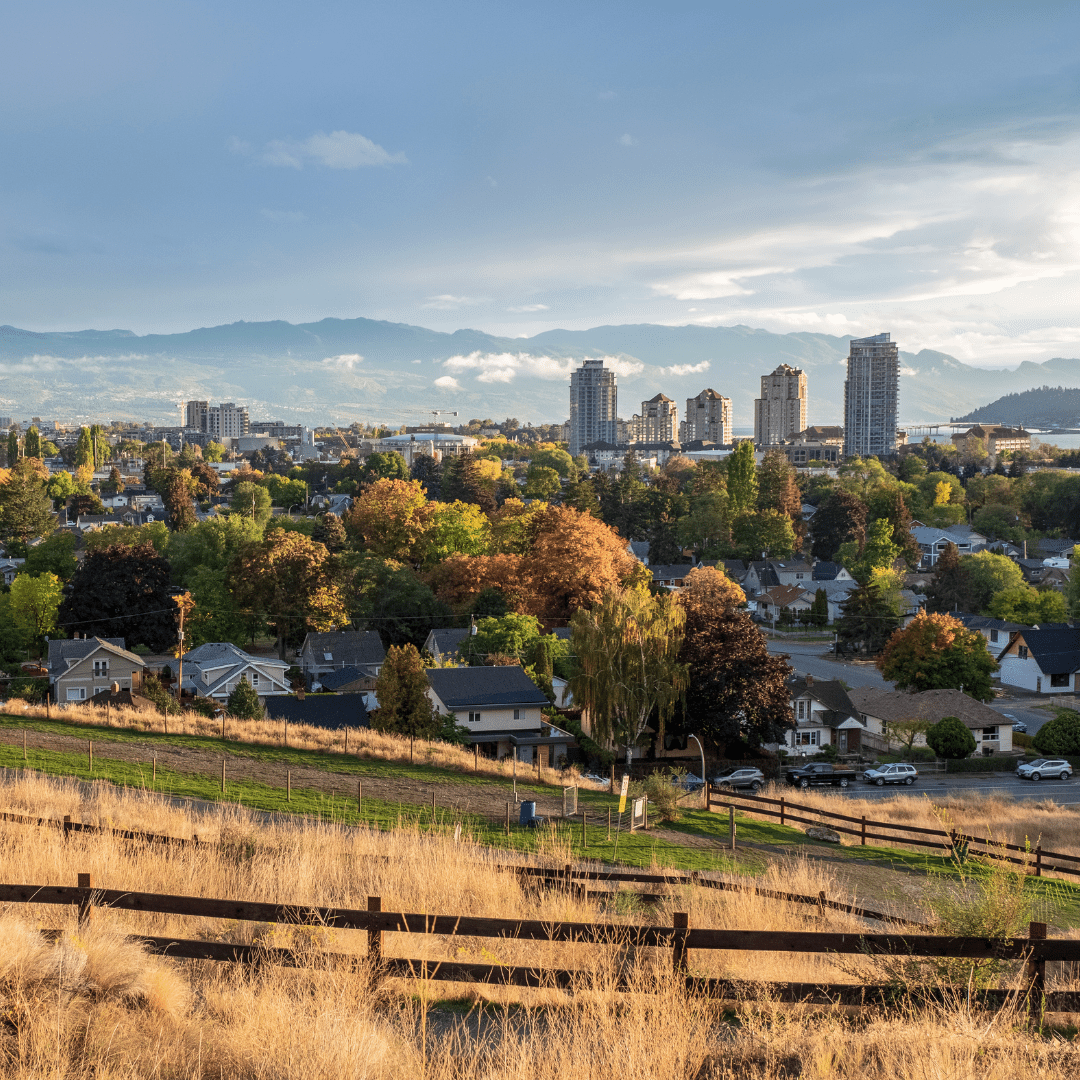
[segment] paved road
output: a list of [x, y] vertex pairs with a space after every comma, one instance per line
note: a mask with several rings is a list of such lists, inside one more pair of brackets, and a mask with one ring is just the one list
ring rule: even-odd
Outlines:
[[768, 639], [768, 650], [773, 653], [789, 654], [791, 666], [801, 675], [809, 674], [823, 681], [841, 679], [852, 687], [872, 687], [885, 690], [893, 689], [892, 683], [885, 681], [874, 665], [835, 660], [828, 654], [829, 644], [824, 642], [785, 641]]
[[987, 797], [994, 796], [1010, 798], [1020, 801], [1038, 801], [1051, 798], [1060, 805], [1080, 804], [1080, 780], [1063, 781], [1046, 779], [1039, 782], [1023, 781], [1010, 774], [975, 778], [930, 773], [921, 775], [914, 785], [908, 787], [900, 785], [887, 785], [881, 788], [858, 781], [845, 791], [848, 797], [877, 801], [900, 795], [910, 797], [938, 799], [948, 796], [971, 795]]

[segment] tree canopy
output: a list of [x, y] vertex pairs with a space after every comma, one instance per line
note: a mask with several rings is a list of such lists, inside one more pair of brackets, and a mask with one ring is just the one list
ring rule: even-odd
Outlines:
[[895, 683], [898, 689], [916, 691], [935, 689], [962, 689], [966, 694], [979, 700], [987, 700], [992, 694], [991, 674], [998, 669], [998, 664], [988, 650], [986, 640], [978, 631], [966, 629], [961, 622], [947, 615], [920, 613], [906, 628], [897, 631], [890, 639], [877, 664], [885, 677]]

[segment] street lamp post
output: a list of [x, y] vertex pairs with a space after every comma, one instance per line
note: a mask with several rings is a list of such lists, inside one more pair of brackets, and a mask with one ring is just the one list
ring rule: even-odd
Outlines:
[[708, 809], [708, 782], [705, 775], [705, 763], [703, 747], [697, 736], [692, 734], [688, 737], [693, 739], [698, 745], [701, 756], [702, 776], [703, 784], [703, 797], [705, 808]]

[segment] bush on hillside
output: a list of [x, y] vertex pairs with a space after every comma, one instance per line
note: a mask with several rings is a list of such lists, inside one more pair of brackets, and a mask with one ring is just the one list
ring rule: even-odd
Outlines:
[[1035, 735], [1032, 740], [1032, 745], [1040, 752], [1047, 755], [1062, 756], [1073, 754], [1080, 754], [1080, 713], [1070, 709], [1058, 709], [1054, 719], [1045, 724]]
[[976, 742], [970, 730], [956, 716], [947, 716], [931, 726], [926, 736], [927, 744], [943, 759], [963, 759], [971, 755], [976, 750]]

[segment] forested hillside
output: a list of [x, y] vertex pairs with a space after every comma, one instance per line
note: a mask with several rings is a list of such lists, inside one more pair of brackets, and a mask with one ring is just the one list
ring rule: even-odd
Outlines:
[[1042, 387], [1005, 395], [986, 405], [954, 420], [1040, 428], [1059, 427], [1080, 427], [1080, 388], [1073, 388], [1042, 386]]

